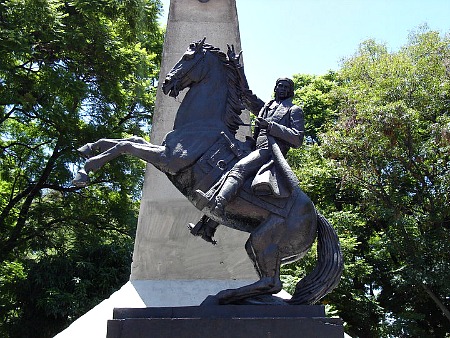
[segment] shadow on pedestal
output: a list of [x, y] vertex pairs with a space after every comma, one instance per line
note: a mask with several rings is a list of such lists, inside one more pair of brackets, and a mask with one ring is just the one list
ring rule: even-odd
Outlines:
[[324, 306], [294, 305], [284, 306], [238, 305], [201, 305], [203, 306], [146, 308], [134, 309], [115, 309], [113, 320], [108, 321], [107, 338], [142, 338], [146, 337], [159, 338], [173, 337], [182, 338], [213, 337], [217, 338], [226, 337], [238, 338], [285, 337], [341, 337], [345, 336], [341, 318], [331, 318], [325, 317]]

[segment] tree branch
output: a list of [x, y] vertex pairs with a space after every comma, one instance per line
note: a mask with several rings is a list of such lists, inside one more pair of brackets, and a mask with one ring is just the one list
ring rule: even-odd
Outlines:
[[28, 194], [22, 196], [22, 198], [26, 196], [26, 198], [20, 209], [16, 224], [12, 232], [7, 240], [3, 246], [2, 251], [3, 255], [6, 255], [8, 251], [12, 250], [15, 247], [18, 240], [22, 235], [22, 231], [25, 226], [26, 221], [29, 210], [34, 199], [36, 197], [50, 175], [54, 165], [61, 152], [58, 148], [60, 141], [59, 139], [56, 144], [55, 148], [46, 165], [38, 181], [33, 185], [29, 187], [31, 189], [27, 189]]
[[15, 111], [19, 110], [16, 105], [15, 106], [11, 108], [9, 112], [8, 112], [3, 116], [0, 118], [0, 124], [1, 124], [9, 118]]
[[65, 192], [72, 192], [77, 191], [81, 189], [80, 187], [70, 186], [72, 187], [65, 187], [54, 184], [44, 184], [43, 183], [42, 188], [51, 189], [56, 191]]
[[11, 199], [2, 211], [0, 215], [0, 228], [2, 228], [5, 226], [5, 222], [4, 222], [7, 216], [14, 206], [23, 198], [29, 194], [32, 190], [34, 186], [35, 185], [31, 185]]
[[446, 307], [440, 300], [425, 283], [421, 283], [422, 286], [425, 291], [428, 295], [435, 303], [440, 309], [443, 313], [446, 318], [450, 321], [450, 312]]

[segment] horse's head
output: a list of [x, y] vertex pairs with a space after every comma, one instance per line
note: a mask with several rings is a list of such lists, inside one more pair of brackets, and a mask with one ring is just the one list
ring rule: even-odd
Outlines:
[[203, 75], [203, 67], [197, 67], [204, 59], [207, 51], [203, 48], [206, 37], [202, 40], [190, 44], [187, 50], [176, 64], [166, 76], [165, 80], [162, 86], [164, 94], [174, 97], [178, 96], [179, 92], [193, 83], [200, 81]]

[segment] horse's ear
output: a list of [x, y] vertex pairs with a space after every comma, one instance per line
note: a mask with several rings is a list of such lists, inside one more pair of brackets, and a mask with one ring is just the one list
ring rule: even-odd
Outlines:
[[200, 41], [199, 42], [196, 49], [199, 50], [203, 48], [204, 43], [206, 39], [206, 37], [205, 37]]

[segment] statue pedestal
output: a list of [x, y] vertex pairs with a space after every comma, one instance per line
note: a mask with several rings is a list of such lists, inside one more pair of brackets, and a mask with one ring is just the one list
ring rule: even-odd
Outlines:
[[324, 306], [302, 306], [288, 305], [284, 306], [278, 305], [271, 306], [257, 305], [204, 305], [202, 306], [176, 307], [165, 307], [134, 309], [115, 309], [113, 319], [108, 321], [107, 338], [178, 337], [176, 338], [207, 337], [259, 338], [264, 337], [295, 337], [300, 336], [305, 338], [314, 337], [344, 337], [344, 332], [342, 319], [325, 317]]

